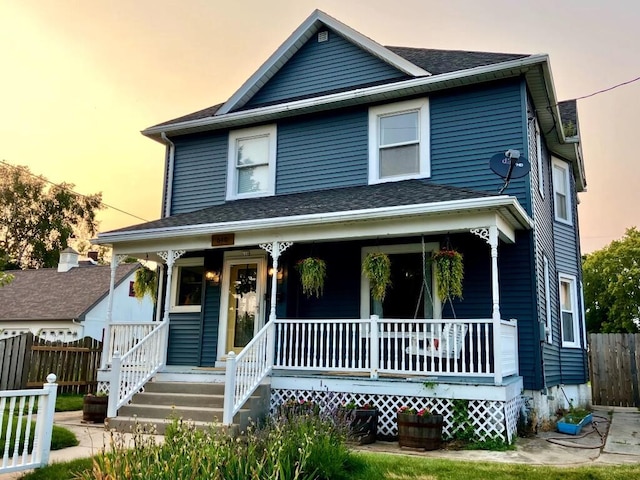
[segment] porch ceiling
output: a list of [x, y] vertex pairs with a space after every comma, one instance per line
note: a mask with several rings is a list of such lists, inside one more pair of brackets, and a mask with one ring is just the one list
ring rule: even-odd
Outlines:
[[474, 228], [496, 226], [503, 242], [514, 242], [516, 230], [532, 228], [532, 221], [514, 196], [500, 196], [413, 180], [376, 185], [236, 201], [191, 213], [169, 217], [137, 226], [100, 234], [95, 243], [112, 245], [117, 253], [144, 254], [170, 249], [199, 250], [212, 248], [211, 234], [234, 233], [234, 247], [245, 247], [276, 241], [291, 241], [298, 242], [390, 237], [461, 232]]

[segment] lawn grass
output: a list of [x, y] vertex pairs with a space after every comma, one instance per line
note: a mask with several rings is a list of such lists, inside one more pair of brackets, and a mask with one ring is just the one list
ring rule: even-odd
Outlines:
[[28, 480], [70, 480], [76, 478], [79, 473], [92, 469], [92, 458], [84, 458], [62, 463], [54, 463], [46, 467], [35, 470], [22, 476], [21, 479]]
[[56, 399], [56, 403], [55, 410], [57, 412], [78, 411], [83, 409], [83, 394], [59, 394]]
[[[69, 447], [78, 445], [79, 442], [75, 434], [66, 428], [54, 425], [52, 434], [51, 447], [52, 450], [58, 450]], [[2, 423], [2, 431], [0, 431], [0, 455], [4, 454], [6, 435], [6, 431], [9, 418], [9, 414], [4, 413]], [[15, 431], [17, 427], [17, 417], [13, 417], [10, 447], [10, 452], [13, 452], [14, 445]], [[31, 452], [33, 445], [33, 440], [35, 433], [35, 421], [31, 422], [29, 452]], [[23, 429], [22, 436], [19, 443], [19, 450], [21, 453], [24, 443], [24, 424], [25, 420], [23, 418]]]

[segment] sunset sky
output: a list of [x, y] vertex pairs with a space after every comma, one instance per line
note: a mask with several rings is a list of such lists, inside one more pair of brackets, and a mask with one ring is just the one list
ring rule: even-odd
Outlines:
[[[14, 165], [23, 165], [55, 182], [72, 182], [80, 193], [103, 192], [103, 201], [151, 221], [160, 215], [164, 147], [138, 133], [148, 126], [225, 101], [316, 7], [384, 45], [522, 53], [549, 53], [558, 99], [576, 98], [640, 76], [640, 3], [636, 0], [485, 0], [410, 1], [344, 0], [271, 0], [267, 1], [167, 0], [0, 0], [0, 159]], [[593, 251], [622, 236], [626, 227], [640, 226], [640, 164], [633, 139], [640, 135], [640, 81], [578, 102], [588, 191], [580, 195], [579, 213], [583, 252]], [[136, 219], [106, 208], [100, 215], [102, 231], [140, 222]]]

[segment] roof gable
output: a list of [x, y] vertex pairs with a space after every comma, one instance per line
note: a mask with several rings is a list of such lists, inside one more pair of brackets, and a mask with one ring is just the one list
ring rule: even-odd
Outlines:
[[[8, 285], [0, 288], [0, 320], [61, 320], [82, 319], [87, 312], [108, 294], [111, 271], [110, 266], [96, 266], [76, 267], [64, 272], [59, 272], [54, 268], [11, 271], [15, 279]], [[136, 264], [124, 264], [117, 267], [116, 274], [116, 285], [120, 283], [140, 266]]]
[[430, 75], [430, 73], [385, 48], [379, 44], [319, 10], [315, 10], [246, 82], [231, 97], [218, 111], [217, 114], [224, 114], [243, 107], [307, 42], [314, 35], [323, 27], [329, 28], [354, 44], [409, 76], [423, 76]]

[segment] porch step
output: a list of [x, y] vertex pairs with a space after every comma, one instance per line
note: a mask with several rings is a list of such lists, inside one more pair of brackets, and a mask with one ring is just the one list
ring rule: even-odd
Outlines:
[[[194, 422], [198, 428], [206, 428], [212, 425], [222, 428], [221, 422], [223, 415], [224, 391], [224, 384], [211, 383], [176, 382], [152, 381], [145, 385], [144, 391], [137, 394], [133, 397], [131, 403], [120, 408], [117, 417], [108, 419], [108, 427], [127, 432], [132, 430], [136, 423], [149, 426], [153, 425], [158, 433], [163, 434], [173, 418], [180, 418]], [[269, 389], [268, 385], [261, 385], [234, 417], [233, 431], [240, 431], [245, 430], [252, 420], [257, 420], [265, 416], [268, 410], [268, 402]]]

